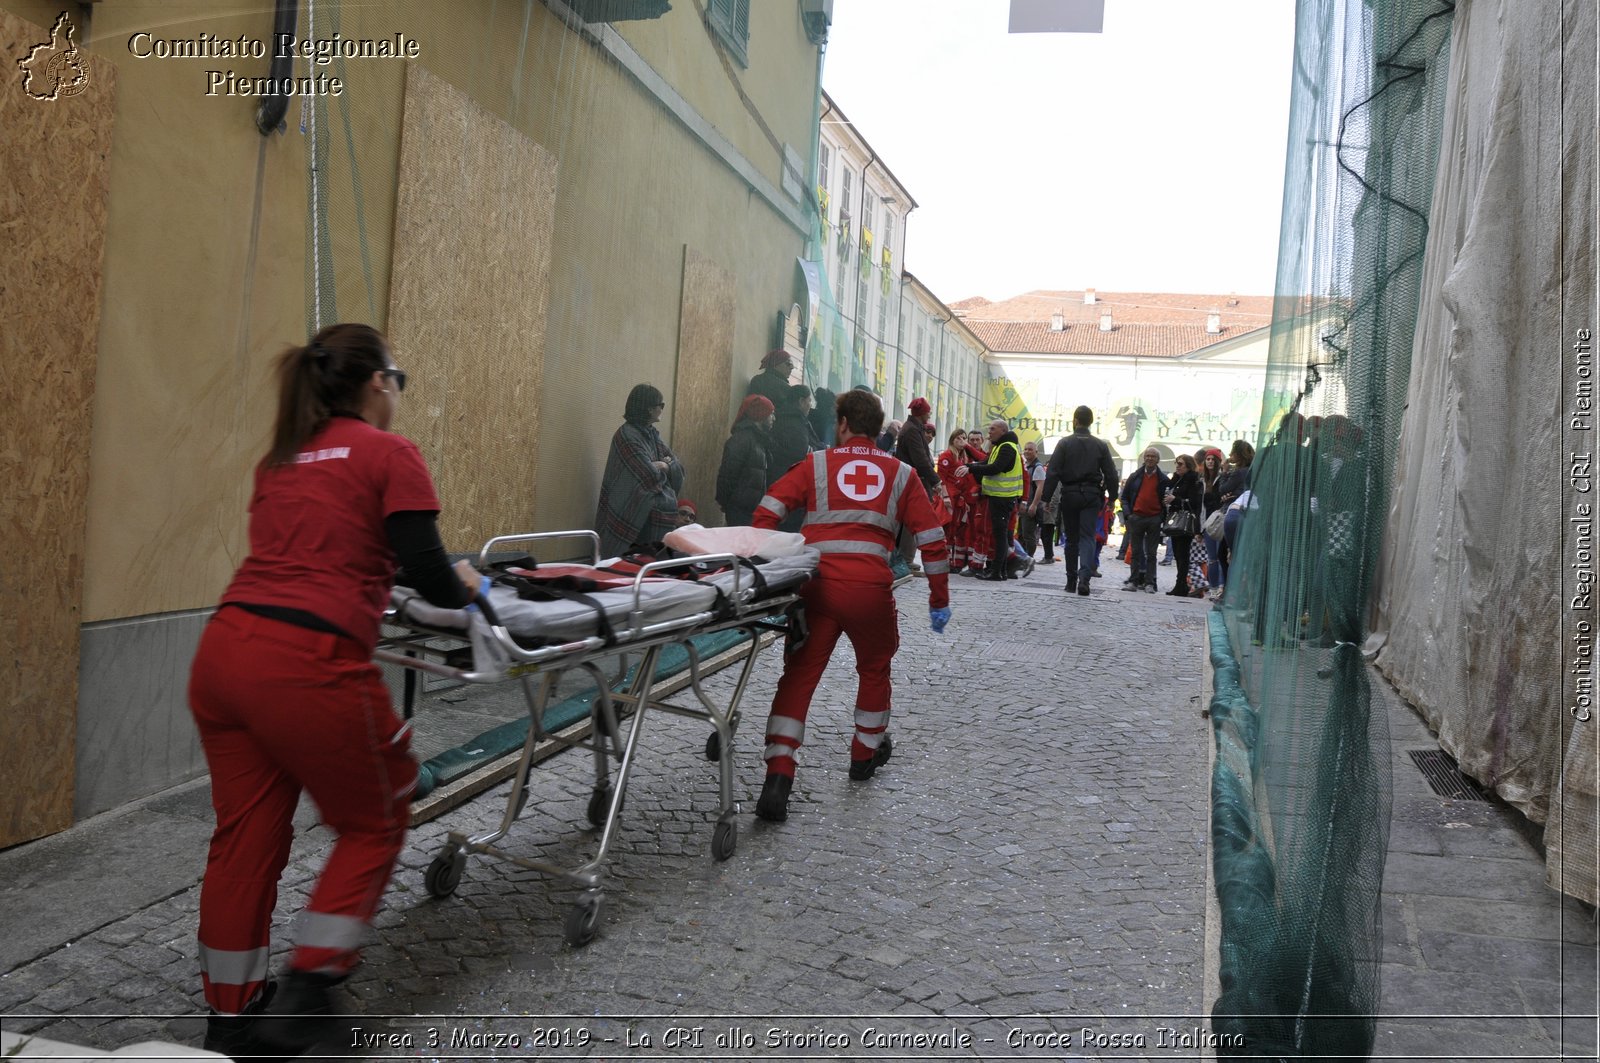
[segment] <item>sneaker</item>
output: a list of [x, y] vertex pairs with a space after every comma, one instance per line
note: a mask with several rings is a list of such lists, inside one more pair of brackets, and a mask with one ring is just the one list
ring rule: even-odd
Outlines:
[[344, 977], [292, 970], [285, 977], [281, 988], [271, 1006], [257, 1019], [256, 1028], [260, 1041], [267, 1047], [281, 1054], [300, 1055], [322, 1044], [349, 1044], [352, 1020], [341, 1017], [346, 1009], [335, 1000], [333, 989]]
[[882, 737], [880, 744], [871, 757], [863, 760], [852, 760], [850, 765], [849, 774], [850, 779], [854, 781], [864, 781], [872, 778], [878, 767], [885, 763], [890, 757], [892, 752], [892, 740], [886, 732]]
[[1051, 565], [1056, 563], [1057, 558], [1048, 556], [1041, 559], [1038, 563], [1045, 565]]
[[1036, 567], [1036, 562], [1031, 556], [1025, 560], [1021, 575], [1024, 578], [1031, 576]]
[[1102, 578], [1102, 573], [1097, 569], [1091, 573], [1091, 578]]
[[911, 576], [911, 570], [903, 558], [896, 555], [891, 558], [890, 565], [891, 574], [894, 580], [898, 580]]
[[769, 822], [784, 822], [787, 817], [787, 806], [793, 783], [793, 777], [776, 773], [768, 773], [765, 779], [762, 792], [756, 806], [756, 814], [759, 818]]
[[1131, 592], [1138, 592], [1142, 587], [1142, 581], [1134, 580], [1129, 580], [1122, 585], [1123, 590]]
[[978, 574], [974, 569], [964, 567], [959, 570], [959, 575], [965, 577], [974, 577]]
[[1156, 593], [1158, 588], [1155, 582], [1151, 581], [1144, 584], [1143, 588], [1145, 592], [1152, 594]]

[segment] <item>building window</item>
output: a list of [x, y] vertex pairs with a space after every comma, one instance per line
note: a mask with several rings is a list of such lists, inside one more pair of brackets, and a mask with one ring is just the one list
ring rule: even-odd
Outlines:
[[867, 336], [870, 324], [868, 316], [869, 310], [867, 276], [862, 272], [859, 278], [855, 317], [858, 330], [858, 336]]
[[749, 35], [749, 14], [750, 0], [708, 0], [706, 11], [707, 24], [742, 66], [748, 66], [747, 50]]
[[831, 164], [831, 151], [829, 145], [825, 143], [819, 143], [818, 171], [817, 180], [820, 187], [825, 191], [829, 186], [829, 179]]

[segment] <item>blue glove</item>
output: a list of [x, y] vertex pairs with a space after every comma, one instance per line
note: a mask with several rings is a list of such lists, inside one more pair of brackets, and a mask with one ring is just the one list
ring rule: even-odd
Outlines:
[[935, 633], [943, 633], [951, 617], [951, 611], [950, 607], [936, 608], [930, 607], [929, 613], [931, 630]]

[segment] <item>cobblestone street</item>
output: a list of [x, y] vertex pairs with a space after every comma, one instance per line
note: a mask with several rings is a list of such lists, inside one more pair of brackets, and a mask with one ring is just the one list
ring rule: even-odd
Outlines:
[[[1111, 1037], [1140, 1034], [1157, 1055], [1163, 1028], [1187, 1037], [1203, 1007], [1208, 724], [1201, 716], [1204, 602], [1120, 592], [1124, 568], [1111, 562], [1089, 599], [1062, 594], [1060, 565], [1003, 586], [953, 580], [955, 618], [944, 637], [927, 631], [924, 583], [900, 588], [902, 647], [895, 664], [894, 758], [868, 783], [846, 778], [854, 659], [843, 644], [818, 691], [787, 823], [761, 824], [752, 814], [762, 775], [759, 738], [781, 658], [769, 650], [753, 677], [735, 750], [738, 850], [723, 864], [709, 856], [716, 803], [716, 769], [703, 758], [704, 724], [649, 713], [608, 875], [599, 935], [585, 948], [566, 947], [562, 927], [578, 891], [511, 864], [472, 856], [454, 897], [430, 899], [421, 878], [450, 830], [481, 833], [499, 822], [505, 784], [413, 832], [363, 964], [347, 986], [367, 1041], [347, 1053], [416, 1056], [529, 1054], [632, 1058], [922, 1056], [1127, 1055]], [[0, 979], [5, 1029], [107, 1049], [151, 1039], [197, 1044], [204, 1028], [193, 942], [203, 851], [189, 852], [190, 886], [132, 911], [117, 912], [116, 883], [101, 883], [107, 922], [24, 961]], [[584, 816], [592, 782], [587, 753], [568, 752], [534, 768], [530, 802], [503, 848], [570, 866], [584, 861], [599, 838]], [[301, 906], [329, 836], [315, 828], [299, 835], [279, 904], [279, 931]], [[203, 782], [180, 793], [197, 822], [210, 815]], [[711, 680], [720, 691], [735, 680], [732, 668]], [[1109, 1038], [1082, 1046], [1085, 1027]]]

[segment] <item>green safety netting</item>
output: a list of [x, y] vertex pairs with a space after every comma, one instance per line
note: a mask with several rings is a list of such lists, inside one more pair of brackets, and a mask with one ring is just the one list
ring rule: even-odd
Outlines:
[[1238, 512], [1224, 604], [1211, 621], [1217, 754], [1213, 783], [1214, 868], [1222, 921], [1221, 992], [1211, 1016], [1228, 1054], [1269, 1059], [1366, 1058], [1374, 1040], [1380, 955], [1379, 900], [1388, 832], [1389, 755], [1386, 719], [1374, 712], [1361, 650], [1405, 400], [1442, 120], [1454, 4], [1444, 0], [1299, 0], [1274, 322], [1249, 503]]

